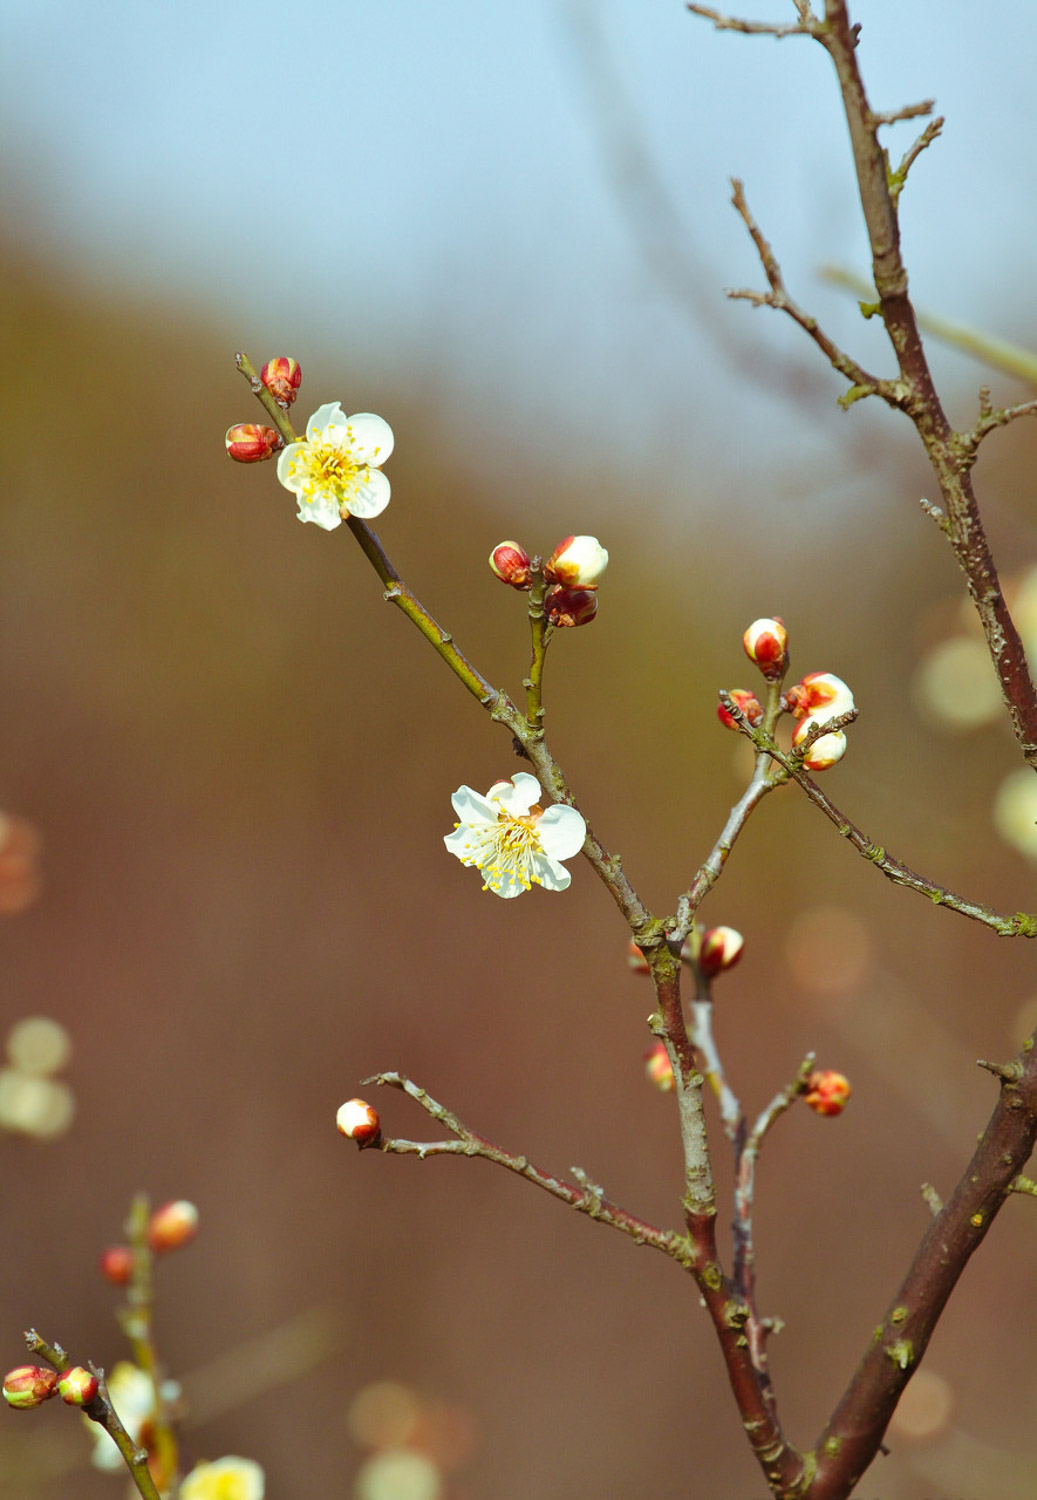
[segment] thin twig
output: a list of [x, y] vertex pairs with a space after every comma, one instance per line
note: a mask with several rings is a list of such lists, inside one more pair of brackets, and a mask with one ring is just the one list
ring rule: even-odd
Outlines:
[[640, 1244], [645, 1244], [662, 1251], [688, 1270], [691, 1254], [687, 1238], [672, 1231], [660, 1230], [615, 1203], [577, 1169], [571, 1169], [581, 1186], [575, 1187], [561, 1178], [534, 1165], [527, 1156], [510, 1153], [470, 1129], [457, 1117], [406, 1076], [396, 1071], [387, 1071], [365, 1078], [362, 1083], [396, 1088], [415, 1100], [430, 1116], [449, 1130], [456, 1139], [430, 1142], [419, 1142], [382, 1136], [377, 1148], [387, 1153], [416, 1155], [421, 1159], [435, 1155], [457, 1154], [489, 1160], [532, 1182], [577, 1211], [620, 1230]]
[[744, 222], [756, 249], [770, 288], [768, 294], [747, 290], [731, 290], [726, 295], [734, 300], [747, 300], [758, 306], [766, 305], [786, 314], [808, 334], [832, 366], [850, 382], [850, 389], [838, 400], [844, 409], [858, 399], [872, 395], [878, 396], [896, 409], [903, 407], [907, 393], [902, 383], [888, 381], [872, 375], [835, 344], [824, 332], [813, 317], [808, 314], [789, 296], [780, 266], [769, 243], [758, 226], [748, 206], [742, 181], [732, 178], [732, 202]]
[[797, 23], [784, 24], [751, 21], [728, 16], [710, 7], [696, 3], [688, 3], [687, 8], [690, 12], [712, 22], [716, 29], [748, 35], [767, 35], [782, 39], [789, 36], [801, 35], [814, 36], [820, 24], [812, 14], [808, 5], [797, 0], [797, 9], [800, 18]]
[[[114, 1441], [142, 1500], [160, 1500], [160, 1494], [149, 1469], [147, 1452], [135, 1445], [111, 1402], [103, 1370], [90, 1362], [87, 1366], [98, 1382], [97, 1393], [93, 1400], [82, 1407], [83, 1414], [103, 1428]], [[32, 1328], [25, 1333], [26, 1344], [31, 1355], [39, 1355], [61, 1373], [75, 1363], [60, 1345], [48, 1343]]]

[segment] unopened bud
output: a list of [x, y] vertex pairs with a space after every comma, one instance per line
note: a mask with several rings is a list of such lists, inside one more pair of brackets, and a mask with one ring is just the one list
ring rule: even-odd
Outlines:
[[558, 544], [545, 564], [545, 576], [550, 582], [563, 585], [570, 589], [595, 589], [608, 565], [609, 555], [594, 536], [568, 536]]
[[628, 964], [632, 971], [646, 975], [650, 973], [650, 968], [647, 960], [635, 941], [631, 938], [627, 950], [627, 958]]
[[549, 588], [545, 596], [545, 614], [552, 625], [558, 627], [573, 627], [582, 625], [593, 620], [597, 610], [597, 593], [591, 589], [572, 589], [557, 585]]
[[780, 677], [787, 663], [787, 631], [782, 620], [778, 617], [756, 619], [743, 633], [743, 646], [748, 658], [757, 665], [766, 678]]
[[[762, 721], [764, 710], [755, 695], [748, 690], [729, 690], [728, 697], [753, 727]], [[718, 718], [724, 726], [733, 729], [738, 729], [737, 722], [722, 702], [717, 709]]]
[[5, 1401], [15, 1409], [29, 1409], [37, 1407], [54, 1395], [59, 1378], [55, 1371], [40, 1366], [24, 1365], [11, 1370], [4, 1376], [3, 1393]]
[[820, 1070], [811, 1074], [804, 1094], [805, 1102], [817, 1113], [826, 1117], [841, 1114], [851, 1093], [851, 1085], [845, 1076], [833, 1070]]
[[[847, 750], [847, 740], [843, 731], [835, 731], [820, 736], [812, 743], [803, 758], [803, 764], [807, 769], [817, 771], [827, 769], [841, 760]], [[810, 716], [798, 726], [793, 738], [794, 745], [798, 748], [806, 737], [814, 723], [822, 721]]]
[[225, 439], [226, 448], [229, 456], [237, 462], [246, 463], [258, 462], [268, 459], [284, 445], [284, 440], [274, 428], [253, 424], [238, 424], [228, 429]]
[[57, 1380], [57, 1390], [65, 1404], [82, 1407], [88, 1405], [96, 1398], [98, 1390], [98, 1380], [90, 1371], [79, 1365], [63, 1371]]
[[664, 1092], [674, 1091], [675, 1087], [675, 1079], [671, 1062], [664, 1043], [658, 1040], [649, 1051], [644, 1054], [646, 1076], [653, 1085]]
[[506, 540], [495, 547], [489, 556], [489, 565], [496, 576], [504, 582], [519, 590], [527, 590], [531, 587], [530, 572], [531, 561], [527, 552], [516, 541]]
[[733, 928], [724, 926], [707, 929], [703, 934], [700, 943], [698, 962], [700, 971], [708, 978], [734, 966], [740, 959], [744, 943], [742, 935]]
[[176, 1200], [163, 1205], [153, 1213], [148, 1223], [147, 1238], [150, 1249], [159, 1253], [182, 1247], [192, 1241], [197, 1234], [199, 1218], [198, 1211], [195, 1205], [185, 1200]]
[[296, 360], [289, 357], [281, 356], [266, 362], [260, 372], [260, 380], [277, 402], [286, 409], [295, 401], [302, 377], [301, 368]]
[[345, 1102], [337, 1111], [336, 1120], [338, 1130], [346, 1137], [355, 1141], [360, 1149], [376, 1144], [381, 1134], [378, 1112], [366, 1101], [356, 1098]]
[[116, 1245], [108, 1248], [99, 1256], [98, 1265], [102, 1274], [111, 1284], [119, 1286], [128, 1284], [132, 1277], [134, 1262], [134, 1254], [130, 1246]]
[[785, 707], [797, 717], [822, 712], [825, 720], [853, 711], [855, 704], [852, 692], [844, 681], [833, 674], [825, 672], [815, 672], [807, 675], [785, 694]]

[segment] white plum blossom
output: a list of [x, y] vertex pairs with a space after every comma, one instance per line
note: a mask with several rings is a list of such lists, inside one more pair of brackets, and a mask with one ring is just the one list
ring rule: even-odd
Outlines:
[[366, 412], [347, 417], [338, 403], [328, 403], [318, 408], [307, 423], [305, 439], [289, 444], [280, 453], [277, 466], [278, 481], [297, 496], [299, 520], [313, 522], [329, 531], [339, 526], [345, 514], [369, 520], [382, 512], [390, 500], [390, 482], [379, 469], [392, 453], [394, 441], [391, 429], [381, 417]]
[[263, 1500], [265, 1489], [265, 1475], [259, 1464], [252, 1460], [235, 1456], [228, 1456], [214, 1461], [199, 1463], [182, 1481], [179, 1491], [180, 1500]]
[[454, 832], [444, 837], [445, 847], [466, 865], [478, 867], [484, 878], [484, 888], [504, 898], [513, 898], [537, 884], [548, 890], [561, 891], [570, 886], [571, 876], [559, 861], [573, 857], [582, 848], [586, 835], [586, 822], [576, 809], [561, 803], [541, 808], [542, 787], [534, 776], [518, 772], [511, 781], [496, 782], [484, 796], [463, 785], [451, 798], [458, 820]]

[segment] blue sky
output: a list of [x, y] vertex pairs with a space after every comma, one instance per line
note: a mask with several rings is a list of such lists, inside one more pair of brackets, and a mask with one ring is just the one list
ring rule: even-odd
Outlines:
[[[91, 277], [147, 295], [156, 287], [216, 308], [257, 351], [331, 344], [385, 376], [415, 368], [555, 457], [572, 450], [692, 460], [704, 441], [739, 443], [746, 465], [768, 452], [789, 412], [725, 357], [722, 333], [810, 359], [801, 336], [775, 316], [724, 302], [722, 288], [761, 280], [728, 198], [728, 176], [743, 176], [753, 209], [778, 251], [791, 289], [866, 361], [880, 343], [844, 297], [815, 280], [820, 261], [867, 265], [830, 65], [816, 44], [720, 36], [673, 0], [441, 0], [302, 0], [289, 7], [262, 0], [112, 0], [91, 8], [67, 0], [1, 1], [0, 122], [6, 147], [0, 177], [8, 224], [41, 235]], [[1037, 5], [1007, 0], [990, 23], [974, 0], [858, 0], [863, 63], [877, 108], [935, 95], [949, 121], [944, 140], [918, 161], [904, 199], [905, 244], [918, 301], [1021, 339], [1035, 323], [1030, 270], [1035, 194], [1033, 60], [1037, 53]], [[792, 3], [757, 0], [753, 15], [787, 20]], [[823, 423], [795, 439], [824, 451], [834, 429]], [[945, 368], [974, 387], [982, 377], [951, 355]], [[897, 158], [915, 133], [904, 124], [888, 137]]]

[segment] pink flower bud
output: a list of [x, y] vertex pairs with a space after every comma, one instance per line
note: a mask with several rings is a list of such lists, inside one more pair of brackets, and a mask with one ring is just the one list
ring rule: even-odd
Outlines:
[[675, 1087], [675, 1078], [669, 1056], [663, 1041], [657, 1041], [649, 1051], [644, 1054], [646, 1076], [651, 1083], [663, 1092], [673, 1091]]
[[337, 1128], [344, 1136], [355, 1141], [360, 1149], [377, 1144], [381, 1134], [379, 1117], [377, 1111], [365, 1101], [357, 1098], [348, 1101], [339, 1108], [336, 1118]]
[[128, 1284], [132, 1277], [134, 1258], [133, 1252], [129, 1246], [117, 1245], [108, 1247], [98, 1258], [98, 1266], [103, 1276], [113, 1285], [120, 1286]]
[[782, 620], [778, 617], [757, 619], [743, 633], [743, 646], [747, 655], [768, 678], [780, 677], [787, 663], [787, 631]]
[[708, 929], [703, 933], [700, 944], [698, 962], [700, 971], [707, 977], [712, 977], [721, 972], [734, 966], [740, 959], [744, 943], [742, 935], [733, 928], [724, 926]]
[[635, 941], [631, 938], [627, 950], [627, 959], [629, 966], [634, 972], [646, 975], [650, 974], [650, 968], [647, 960]]
[[851, 1085], [845, 1076], [833, 1070], [817, 1070], [810, 1075], [804, 1095], [805, 1101], [811, 1109], [821, 1115], [828, 1116], [838, 1115], [842, 1112], [851, 1093]]
[[301, 368], [296, 360], [289, 357], [281, 356], [267, 362], [260, 371], [260, 380], [277, 402], [285, 409], [289, 408], [294, 401], [302, 378]]
[[40, 836], [32, 824], [21, 818], [0, 812], [0, 915], [11, 915], [28, 907], [38, 894], [41, 883], [39, 864]]
[[165, 1203], [152, 1214], [148, 1224], [147, 1235], [148, 1244], [153, 1251], [160, 1253], [181, 1247], [191, 1242], [197, 1234], [199, 1217], [197, 1207], [184, 1199]]
[[[762, 720], [764, 711], [757, 698], [748, 690], [730, 690], [728, 695], [750, 724], [755, 726]], [[725, 727], [737, 730], [738, 724], [722, 702], [717, 709], [718, 718]]]
[[495, 547], [489, 557], [489, 565], [496, 576], [504, 582], [519, 590], [527, 590], [531, 587], [530, 574], [530, 556], [516, 541], [506, 540]]
[[238, 424], [228, 429], [225, 439], [226, 449], [231, 458], [240, 463], [253, 463], [268, 459], [276, 452], [284, 446], [284, 440], [274, 428], [252, 424]]
[[582, 625], [593, 620], [597, 610], [597, 593], [592, 589], [573, 589], [556, 585], [547, 590], [544, 606], [546, 617], [554, 627], [573, 627]]
[[608, 553], [596, 538], [591, 536], [570, 536], [563, 539], [556, 547], [545, 565], [545, 576], [550, 582], [563, 585], [570, 589], [592, 589], [596, 588], [608, 564]]
[[58, 1378], [57, 1390], [64, 1402], [69, 1405], [82, 1407], [90, 1404], [97, 1397], [98, 1385], [97, 1378], [88, 1370], [80, 1366], [76, 1366], [64, 1370]]
[[59, 1380], [56, 1371], [33, 1365], [22, 1365], [11, 1370], [4, 1376], [3, 1393], [5, 1401], [14, 1409], [33, 1409], [54, 1395]]

